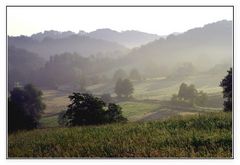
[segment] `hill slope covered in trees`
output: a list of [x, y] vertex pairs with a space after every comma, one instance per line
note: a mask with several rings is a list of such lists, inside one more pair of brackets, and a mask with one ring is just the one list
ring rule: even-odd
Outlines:
[[114, 57], [126, 54], [128, 51], [128, 49], [120, 44], [104, 40], [91, 38], [91, 37], [86, 36], [70, 35], [71, 36], [56, 38], [51, 38], [47, 37], [42, 40], [37, 40], [33, 38], [25, 36], [12, 37], [8, 36], [8, 45], [10, 46], [14, 46], [18, 48], [25, 49], [32, 52], [40, 54], [43, 58], [47, 59], [51, 56], [68, 52], [69, 53], [77, 53], [85, 57], [98, 54], [98, 56], [102, 55], [103, 56], [112, 56]]
[[198, 70], [205, 70], [210, 68], [218, 64], [228, 64], [228, 68], [231, 64], [232, 56], [232, 21], [223, 20], [215, 23], [208, 24], [202, 27], [192, 29], [180, 34], [176, 35], [170, 35], [165, 38], [167, 39], [162, 38], [153, 42], [147, 44], [137, 49], [132, 50], [129, 55], [125, 57], [123, 64], [127, 65], [131, 64], [137, 68], [142, 68], [146, 70], [150, 70], [164, 74], [168, 70], [172, 70], [182, 63], [191, 63]]

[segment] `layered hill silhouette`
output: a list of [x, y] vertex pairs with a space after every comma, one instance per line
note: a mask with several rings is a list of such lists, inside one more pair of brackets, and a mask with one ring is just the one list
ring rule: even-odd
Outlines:
[[106, 28], [104, 29], [98, 29], [94, 31], [88, 33], [84, 31], [80, 31], [77, 33], [70, 31], [61, 32], [52, 30], [38, 33], [31, 35], [31, 38], [40, 41], [44, 40], [46, 38], [50, 38], [57, 39], [66, 38], [73, 35], [84, 36], [88, 36], [92, 38], [106, 40], [106, 41], [115, 42], [120, 44], [128, 48], [138, 47], [139, 46], [143, 45], [160, 38], [160, 36], [159, 35], [142, 32], [134, 30], [129, 30], [120, 32], [110, 29]]
[[15, 84], [17, 82], [21, 82], [22, 84], [29, 83], [29, 77], [31, 77], [33, 76], [33, 72], [37, 71], [44, 66], [46, 61], [41, 57], [38, 54], [27, 51], [23, 49], [12, 47], [14, 46], [10, 46], [9, 48], [8, 46], [8, 82], [9, 88], [12, 88]]
[[58, 54], [67, 53], [65, 52], [74, 53], [78, 53], [79, 55], [87, 57], [92, 55], [99, 54], [99, 53], [105, 56], [117, 56], [125, 54], [129, 51], [128, 50], [127, 48], [117, 43], [107, 41], [99, 39], [95, 39], [87, 36], [71, 35], [65, 37], [56, 35], [53, 35], [56, 37], [44, 37], [41, 41], [39, 36], [38, 35], [39, 39], [33, 39], [37, 37], [32, 37], [23, 36], [15, 37], [8, 37], [8, 45], [10, 46], [14, 46], [17, 48], [25, 49], [34, 53], [38, 53], [40, 56], [46, 58], [44, 59], [49, 59], [49, 57]]
[[[50, 79], [62, 73], [62, 78], [67, 77], [72, 74], [74, 74], [69, 80], [70, 82], [77, 81], [82, 77], [86, 77], [90, 79], [98, 79], [95, 77], [106, 75], [111, 77], [113, 72], [119, 69], [124, 69], [128, 71], [134, 68], [138, 69], [145, 77], [166, 76], [173, 78], [177, 76], [183, 77], [183, 76], [201, 72], [205, 74], [208, 72], [213, 74], [220, 73], [224, 75], [226, 71], [232, 64], [232, 21], [223, 20], [218, 22], [208, 24], [202, 27], [192, 29], [180, 34], [173, 34], [166, 37], [153, 40], [147, 33], [144, 41], [144, 33], [135, 31], [118, 32], [108, 29], [103, 29], [88, 33], [81, 31], [76, 34], [72, 32], [68, 32], [46, 31], [42, 33], [35, 34], [30, 37], [23, 36], [15, 37], [8, 37], [9, 76], [12, 84], [17, 81], [21, 82], [28, 81], [28, 77], [37, 83], [39, 78], [44, 80], [49, 83]], [[147, 44], [130, 49], [120, 44], [122, 42], [133, 41], [133, 36], [137, 36], [139, 33], [139, 40], [147, 42], [147, 38], [152, 39]], [[32, 71], [37, 78], [33, 80]], [[57, 84], [54, 79], [51, 82]]]
[[127, 31], [119, 32], [109, 29], [99, 29], [89, 33], [80, 30], [78, 34], [70, 31], [62, 32], [51, 30], [38, 33], [34, 34], [29, 37], [26, 36], [8, 37], [8, 42], [9, 46], [13, 46], [17, 48], [25, 49], [32, 52], [41, 54], [41, 56], [47, 59], [51, 56], [58, 54], [69, 52], [70, 53], [77, 53], [83, 56], [87, 57], [92, 55], [117, 57], [125, 54], [129, 52], [129, 48], [140, 46], [155, 40], [160, 36], [137, 31]]
[[129, 48], [138, 47], [152, 41], [159, 39], [160, 37], [159, 35], [146, 33], [134, 30], [131, 30], [119, 32], [109, 29], [99, 29], [97, 30], [87, 34], [84, 35], [86, 35], [94, 38], [101, 39], [109, 41], [116, 42], [125, 46]]
[[163, 38], [147, 44], [137, 49], [132, 50], [126, 58], [128, 58], [122, 63], [127, 63], [132, 65], [141, 66], [155, 66], [153, 65], [161, 66], [172, 67], [177, 65], [183, 63], [189, 62], [200, 68], [210, 67], [217, 64], [222, 63], [226, 63], [231, 64], [232, 60], [232, 21], [223, 20], [218, 22], [208, 24], [203, 27], [197, 28], [192, 29], [180, 34], [176, 35], [170, 35], [163, 39]]

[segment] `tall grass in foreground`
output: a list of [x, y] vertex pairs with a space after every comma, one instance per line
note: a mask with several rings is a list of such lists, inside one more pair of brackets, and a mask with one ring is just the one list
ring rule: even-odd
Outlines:
[[75, 127], [71, 128], [58, 128], [42, 129], [17, 133], [9, 135], [8, 142], [8, 156], [10, 157], [93, 157], [97, 158], [124, 157], [158, 157], [162, 158], [177, 157], [195, 157], [218, 158], [222, 157], [227, 158], [232, 157], [232, 124], [231, 113], [211, 113], [204, 115], [198, 115], [172, 118], [164, 121], [156, 121], [139, 123], [115, 124], [100, 126]]

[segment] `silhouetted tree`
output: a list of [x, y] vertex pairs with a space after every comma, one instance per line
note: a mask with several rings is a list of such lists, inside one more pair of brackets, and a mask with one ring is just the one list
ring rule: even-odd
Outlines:
[[178, 94], [178, 98], [183, 99], [187, 99], [187, 88], [188, 88], [187, 84], [183, 83], [180, 85], [180, 86]]
[[118, 97], [128, 97], [132, 94], [134, 90], [133, 85], [129, 79], [125, 79], [123, 80], [119, 79], [116, 83], [115, 88], [115, 93], [116, 93]]
[[64, 115], [62, 115], [62, 120], [59, 121], [64, 121], [65, 125], [67, 126], [88, 125], [95, 125], [109, 123], [115, 122], [126, 121], [126, 120], [122, 115], [121, 108], [117, 105], [110, 103], [107, 107], [105, 102], [99, 98], [90, 94], [72, 93], [74, 94], [69, 96], [69, 97], [72, 103], [68, 105], [68, 109]]
[[122, 85], [123, 91], [122, 91], [124, 96], [127, 97], [128, 97], [132, 94], [134, 90], [133, 85], [129, 79], [125, 79], [124, 81], [123, 79]]
[[187, 84], [183, 83], [180, 86], [179, 90], [178, 95], [174, 94], [171, 99], [172, 102], [177, 103], [184, 102], [191, 105], [192, 107], [195, 104], [200, 106], [204, 106], [206, 104], [208, 97], [207, 99], [207, 94], [202, 91], [198, 92], [194, 85], [192, 84], [188, 86]]
[[16, 87], [10, 92], [10, 96], [8, 100], [8, 131], [11, 132], [25, 129], [27, 130], [35, 128], [39, 125], [39, 122], [40, 114], [45, 107], [45, 105], [43, 104], [41, 96], [42, 96], [42, 92], [29, 83], [28, 85], [27, 85], [23, 87]]
[[227, 75], [225, 77], [221, 82], [220, 85], [223, 89], [223, 98], [225, 99], [224, 104], [224, 111], [232, 111], [232, 68], [229, 69], [231, 70], [229, 70]]
[[123, 117], [122, 113], [122, 109], [119, 105], [111, 103], [109, 103], [108, 108], [105, 114], [106, 114], [106, 117], [105, 118], [108, 123], [119, 122], [126, 122], [127, 120], [127, 119]]

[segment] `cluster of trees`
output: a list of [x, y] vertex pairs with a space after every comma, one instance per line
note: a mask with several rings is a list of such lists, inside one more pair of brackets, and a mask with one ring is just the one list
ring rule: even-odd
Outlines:
[[[90, 94], [84, 93], [73, 93], [73, 95], [69, 96], [71, 103], [68, 107], [66, 111], [62, 112], [59, 116], [59, 124], [67, 126], [88, 125], [94, 125], [110, 123], [117, 122], [126, 122], [127, 120], [122, 114], [121, 108], [118, 104], [111, 103], [112, 99], [110, 94], [103, 94], [101, 98], [96, 97]], [[8, 129], [9, 133], [20, 130], [27, 130], [37, 128], [39, 125], [39, 120], [41, 116], [42, 111], [45, 109], [45, 105], [42, 101], [42, 92], [31, 84], [28, 84], [23, 87], [19, 86], [15, 87], [10, 93], [8, 100]], [[188, 85], [183, 82], [180, 86], [178, 94], [172, 95], [172, 103], [183, 103], [186, 105], [195, 105], [204, 106], [208, 98], [206, 93], [202, 91], [198, 92], [194, 85]], [[232, 111], [232, 69], [231, 67], [224, 79], [221, 81], [220, 86], [223, 87], [224, 107], [224, 111]], [[115, 90], [116, 94], [120, 97], [129, 97], [133, 91], [133, 87], [131, 83], [127, 78], [123, 80], [119, 79], [116, 84]]]
[[72, 103], [68, 105], [68, 109], [64, 113], [60, 114], [59, 119], [59, 124], [67, 126], [89, 125], [96, 125], [109, 123], [118, 122], [125, 122], [128, 120], [127, 119], [123, 117], [122, 113], [121, 108], [119, 105], [112, 103], [105, 103], [102, 99], [86, 93], [85, 94], [77, 93], [73, 93], [73, 95], [69, 96], [70, 99]]
[[17, 82], [21, 83], [22, 84], [27, 84], [32, 81], [33, 77], [32, 77], [40, 68], [44, 67], [45, 61], [44, 59], [40, 57], [36, 54], [25, 50], [9, 46], [8, 49], [8, 85], [9, 89], [13, 89], [13, 88]]
[[[110, 123], [117, 122], [125, 122], [128, 120], [124, 117], [123, 117], [121, 108], [118, 104], [110, 103], [111, 96], [107, 94], [101, 96], [108, 101], [105, 101], [101, 98], [96, 97], [90, 94], [84, 93], [72, 93], [74, 94], [69, 96], [71, 103], [66, 111], [60, 113], [59, 118], [59, 124], [66, 126], [89, 125], [94, 125]], [[25, 87], [20, 86], [13, 88], [8, 99], [8, 132], [11, 133], [20, 130], [28, 130], [40, 127], [39, 121], [42, 113], [45, 108], [45, 105], [42, 101], [42, 91], [30, 84], [23, 86]]]
[[[61, 89], [61, 87], [66, 86], [70, 87], [74, 90], [84, 89], [87, 86], [96, 84], [101, 83], [111, 82], [112, 79], [109, 78], [106, 72], [110, 71], [119, 64], [119, 60], [114, 58], [106, 57], [98, 57], [94, 56], [86, 57], [81, 56], [75, 53], [66, 53], [58, 55], [51, 56], [49, 60], [45, 60], [38, 55], [27, 51], [26, 50], [13, 47], [8, 47], [9, 60], [9, 80], [8, 84], [10, 90], [13, 89], [15, 84], [18, 83], [22, 85], [26, 85], [27, 83], [31, 83], [37, 86], [42, 88], [57, 89]], [[113, 77], [114, 83], [120, 78], [123, 79], [127, 78], [131, 80], [142, 80], [141, 76], [137, 69], [132, 69], [128, 75], [124, 70], [120, 69], [115, 72]]]
[[110, 93], [106, 93], [102, 94], [100, 98], [106, 103], [110, 103], [113, 102], [117, 100], [124, 100], [132, 98], [131, 95], [133, 94], [134, 90], [134, 88], [132, 82], [128, 79], [118, 79], [118, 80], [115, 85], [114, 91], [117, 96], [116, 98], [112, 97]]
[[49, 60], [42, 59], [39, 55], [26, 51], [26, 50], [13, 47], [9, 47], [8, 51], [9, 63], [8, 69], [9, 71], [9, 90], [13, 89], [15, 83], [18, 82], [23, 85], [30, 83], [34, 84], [39, 87], [55, 89], [59, 86], [68, 84], [69, 85], [75, 84], [82, 88], [82, 87], [99, 83], [105, 82], [110, 80], [104, 73], [109, 70], [116, 66], [117, 60], [113, 58], [107, 57], [96, 57], [92, 56], [88, 57], [83, 57], [78, 54], [74, 53], [66, 53], [58, 55], [51, 56]]
[[113, 59], [105, 57], [100, 58], [92, 57], [83, 57], [77, 54], [64, 53], [66, 54], [51, 56], [49, 61], [45, 65], [44, 67], [39, 70], [34, 79], [35, 84], [39, 86], [47, 87], [52, 88], [56, 88], [62, 85], [78, 85], [78, 88], [84, 88], [89, 85], [92, 85], [108, 81], [108, 79], [103, 73], [112, 67]]
[[137, 69], [134, 69], [130, 70], [129, 74], [125, 73], [127, 72], [122, 69], [118, 69], [114, 74], [113, 77], [113, 81], [118, 81], [120, 79], [128, 79], [132, 80], [141, 81], [142, 79], [142, 77]]
[[39, 121], [41, 114], [45, 107], [45, 105], [42, 101], [42, 92], [30, 84], [29, 84], [22, 87], [15, 87], [10, 93], [10, 95], [8, 99], [8, 132], [12, 132], [24, 129], [28, 130], [30, 129], [37, 128], [39, 125]]
[[177, 103], [184, 104], [192, 106], [195, 105], [204, 106], [206, 104], [207, 100], [208, 99], [207, 94], [202, 91], [199, 91], [199, 93], [193, 84], [192, 84], [188, 86], [187, 84], [183, 83], [180, 86], [178, 94], [174, 94], [172, 97], [171, 101], [174, 103]]
[[[188, 85], [184, 83], [183, 82], [180, 86], [178, 94], [174, 94], [172, 97], [171, 101], [174, 103], [178, 103], [185, 104], [193, 106], [194, 105], [205, 106], [208, 100], [208, 98], [207, 94], [202, 91], [200, 91], [198, 92], [194, 85]], [[220, 83], [220, 85], [223, 89], [224, 107], [224, 111], [227, 112], [231, 112], [233, 107], [232, 100], [232, 79], [233, 81], [232, 73], [232, 69], [231, 67], [228, 71], [228, 74], [224, 77]]]

